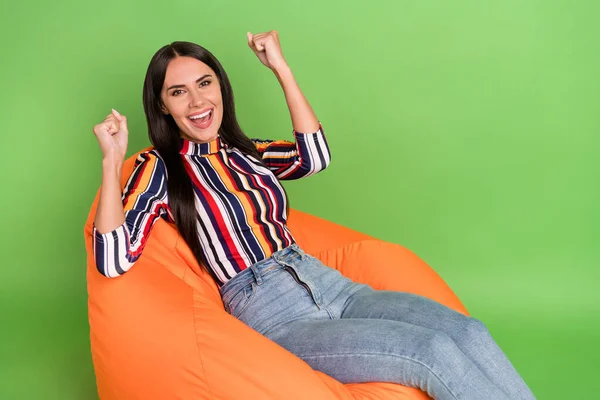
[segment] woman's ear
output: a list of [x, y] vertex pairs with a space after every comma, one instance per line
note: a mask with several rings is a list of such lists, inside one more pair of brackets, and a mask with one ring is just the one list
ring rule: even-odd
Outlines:
[[162, 112], [166, 115], [170, 114], [169, 113], [169, 112], [165, 106], [163, 105], [165, 104], [161, 105]]

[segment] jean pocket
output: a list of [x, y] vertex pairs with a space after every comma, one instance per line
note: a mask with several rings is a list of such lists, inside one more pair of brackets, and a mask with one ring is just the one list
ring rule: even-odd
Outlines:
[[256, 282], [251, 282], [251, 283], [242, 288], [238, 293], [233, 296], [225, 306], [228, 313], [237, 318], [238, 318], [251, 302], [255, 294], [256, 290]]

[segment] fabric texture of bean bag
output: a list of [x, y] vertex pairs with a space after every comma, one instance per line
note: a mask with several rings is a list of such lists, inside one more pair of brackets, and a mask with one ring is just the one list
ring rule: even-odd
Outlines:
[[[130, 271], [118, 278], [106, 278], [96, 270], [92, 250], [92, 227], [98, 200], [96, 195], [84, 229], [87, 258], [87, 283], [91, 349], [99, 396], [103, 400], [149, 400], [286, 399], [331, 400], [336, 399], [425, 400], [430, 398], [422, 391], [391, 383], [373, 383], [343, 384], [324, 374], [314, 370], [302, 360], [225, 312], [217, 286], [199, 266], [188, 247], [172, 225], [161, 219], [155, 225], [142, 255]], [[426, 296], [465, 314], [466, 310], [454, 293], [434, 271], [412, 252], [396, 244], [388, 243], [313, 216], [291, 209], [288, 224], [300, 247], [353, 280], [369, 284], [375, 288], [410, 292]], [[122, 187], [132, 171], [136, 154], [126, 160], [123, 170]]]

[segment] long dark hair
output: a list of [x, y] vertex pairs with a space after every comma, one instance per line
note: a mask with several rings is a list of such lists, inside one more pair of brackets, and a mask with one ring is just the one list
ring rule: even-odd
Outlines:
[[168, 175], [167, 187], [170, 206], [178, 231], [192, 251], [201, 267], [217, 281], [215, 273], [207, 266], [205, 254], [200, 245], [197, 228], [197, 218], [192, 181], [185, 170], [180, 151], [180, 130], [171, 115], [167, 115], [162, 112], [161, 92], [164, 82], [168, 65], [173, 58], [180, 56], [193, 57], [210, 67], [216, 74], [220, 84], [223, 106], [223, 119], [218, 133], [224, 142], [255, 158], [260, 162], [261, 158], [254, 144], [244, 133], [236, 119], [233, 92], [227, 75], [220, 63], [208, 50], [194, 43], [182, 41], [177, 41], [160, 48], [151, 59], [145, 78], [143, 90], [143, 103], [147, 121], [150, 141], [165, 163]]

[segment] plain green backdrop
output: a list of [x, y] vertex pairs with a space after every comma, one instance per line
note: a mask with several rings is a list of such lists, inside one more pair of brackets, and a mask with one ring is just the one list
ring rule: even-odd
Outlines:
[[332, 151], [332, 166], [312, 178], [286, 183], [293, 207], [410, 248], [432, 266], [456, 292], [474, 317], [482, 319], [539, 399], [593, 398], [598, 372], [600, 325], [599, 135], [600, 5], [597, 1], [535, 0], [303, 1], [107, 1], [3, 2], [0, 9], [2, 55], [0, 80], [2, 212], [0, 296], [0, 399], [96, 399], [87, 320], [83, 225], [101, 178], [100, 152], [91, 130], [113, 107], [129, 117], [130, 154], [149, 144], [141, 98], [142, 81], [150, 58], [161, 46], [175, 40], [195, 41], [211, 50], [221, 61], [232, 82], [240, 124], [250, 137], [291, 139], [292, 126], [280, 86], [271, 71], [264, 67], [247, 46], [245, 34], [278, 29], [285, 57], [322, 124]]

